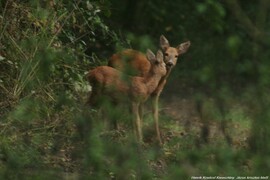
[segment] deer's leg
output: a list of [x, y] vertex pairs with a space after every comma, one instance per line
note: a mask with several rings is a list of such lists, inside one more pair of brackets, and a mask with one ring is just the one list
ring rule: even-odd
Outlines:
[[92, 90], [93, 91], [89, 92], [87, 100], [85, 104], [86, 105], [92, 108], [95, 107], [96, 107], [97, 103], [97, 96], [98, 96], [97, 92]]
[[108, 108], [108, 112], [110, 112], [110, 117], [111, 119], [110, 124], [110, 128], [113, 130], [119, 130], [119, 125], [118, 120], [121, 116], [121, 111], [123, 110], [121, 110], [118, 102], [112, 99], [113, 100], [109, 101]]
[[144, 105], [145, 104], [141, 103], [139, 105], [139, 117], [140, 121], [139, 125], [140, 123], [139, 129], [140, 127], [139, 131], [141, 135], [140, 134], [141, 140], [142, 142], [143, 140], [143, 121], [144, 123], [143, 118], [144, 109]]
[[99, 100], [100, 96], [102, 93], [102, 85], [97, 84], [97, 83], [94, 82], [90, 85], [92, 86], [92, 90], [89, 92], [87, 100], [86, 105], [90, 106], [92, 108], [96, 108], [99, 104]]
[[133, 102], [132, 105], [132, 107], [134, 118], [136, 133], [137, 137], [139, 142], [142, 142], [143, 138], [142, 137], [141, 119], [140, 118], [139, 108], [140, 104], [136, 102]]
[[159, 127], [159, 107], [158, 103], [159, 99], [159, 95], [155, 94], [157, 95], [152, 96], [152, 107], [154, 120], [156, 133], [157, 134], [157, 138], [160, 144], [162, 144], [162, 143]]
[[142, 123], [143, 121], [144, 107], [144, 105], [142, 103], [139, 105], [139, 116], [141, 120]]
[[162, 145], [161, 134], [160, 136], [159, 121], [159, 98], [162, 91], [166, 83], [166, 79], [164, 79], [160, 81], [158, 86], [152, 95], [152, 105], [153, 117], [154, 119], [156, 132], [158, 141], [159, 141], [160, 145]]

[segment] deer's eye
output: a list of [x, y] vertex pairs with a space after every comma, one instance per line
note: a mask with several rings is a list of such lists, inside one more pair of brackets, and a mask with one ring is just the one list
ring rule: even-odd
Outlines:
[[175, 55], [175, 58], [178, 58], [178, 55]]
[[166, 53], [165, 52], [165, 56], [168, 56], [170, 54]]

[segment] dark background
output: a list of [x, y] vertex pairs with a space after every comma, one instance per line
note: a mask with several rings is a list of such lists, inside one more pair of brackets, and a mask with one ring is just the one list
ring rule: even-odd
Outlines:
[[[4, 0], [0, 2], [0, 177], [7, 179], [26, 177], [39, 178], [51, 178], [140, 179], [188, 179], [192, 176], [230, 176], [266, 176], [269, 171], [270, 152], [269, 137], [270, 116], [269, 106], [270, 98], [269, 93], [270, 71], [269, 54], [270, 36], [269, 32], [270, 20], [270, 1], [266, 0], [251, 1], [239, 0], [191, 0], [187, 1], [181, 0], [168, 1], [160, 0], [110, 0], [90, 1], [34, 0], [30, 1]], [[114, 53], [126, 48], [131, 48], [144, 52], [148, 48], [154, 51], [159, 49], [159, 35], [164, 35], [174, 47], [187, 40], [191, 40], [191, 46], [186, 54], [182, 55], [175, 66], [161, 97], [161, 126], [164, 146], [158, 147], [153, 139], [152, 121], [146, 112], [145, 143], [142, 147], [133, 141], [131, 128], [127, 125], [130, 120], [121, 116], [123, 127], [122, 131], [108, 131], [101, 125], [104, 119], [97, 110], [85, 107], [85, 100], [90, 89], [85, 77], [86, 73], [97, 66], [106, 64], [109, 57]], [[118, 115], [116, 110], [106, 112], [114, 116]]]

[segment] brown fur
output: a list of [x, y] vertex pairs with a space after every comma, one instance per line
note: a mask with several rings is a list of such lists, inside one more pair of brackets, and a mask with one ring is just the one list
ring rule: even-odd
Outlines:
[[[171, 47], [168, 41], [165, 37], [166, 36], [161, 35], [160, 38], [160, 46], [164, 54], [164, 63], [165, 61], [167, 71], [166, 76], [161, 79], [157, 87], [153, 92], [151, 95], [153, 100], [152, 106], [153, 110], [153, 115], [155, 122], [156, 131], [158, 140], [159, 140], [160, 144], [162, 144], [159, 128], [158, 121], [158, 105], [159, 97], [166, 83], [166, 80], [170, 73], [173, 67], [176, 65], [178, 57], [186, 52], [189, 48], [191, 43], [188, 41], [180, 44], [176, 47]], [[129, 49], [113, 55], [110, 59], [108, 63], [108, 65], [130, 75], [134, 75], [134, 71], [136, 76], [141, 76], [146, 75], [150, 68], [148, 67], [151, 66], [147, 64], [147, 59], [144, 54], [141, 53], [135, 50]], [[133, 72], [133, 74], [132, 74], [128, 72]], [[126, 58], [121, 58], [124, 56]]]
[[[138, 51], [130, 49], [125, 49], [127, 50], [123, 50], [123, 51], [113, 55], [112, 56], [109, 60], [108, 65], [117, 69], [130, 75], [144, 76], [149, 72], [151, 65], [146, 56], [142, 53]], [[136, 59], [136, 61], [133, 60]]]
[[138, 137], [141, 142], [142, 140], [141, 119], [139, 110], [140, 110], [141, 103], [145, 102], [150, 95], [157, 87], [161, 78], [166, 75], [166, 67], [163, 61], [163, 56], [161, 51], [158, 50], [157, 57], [149, 50], [147, 54], [148, 59], [148, 63], [151, 64], [150, 69], [143, 77], [138, 76], [130, 77], [132, 76], [127, 76], [123, 73], [111, 67], [107, 66], [100, 66], [89, 72], [87, 77], [89, 82], [92, 86], [92, 93], [88, 101], [91, 105], [97, 103], [99, 96], [107, 95], [114, 100], [118, 101], [124, 98], [129, 100], [132, 102], [132, 106], [133, 112], [136, 118], [136, 132]]

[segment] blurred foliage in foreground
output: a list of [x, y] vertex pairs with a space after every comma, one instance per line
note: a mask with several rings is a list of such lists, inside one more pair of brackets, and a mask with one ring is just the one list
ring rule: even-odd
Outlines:
[[[171, 1], [153, 0], [146, 1], [140, 0], [67, 1], [61, 0], [37, 1], [2, 0], [0, 6], [0, 179], [30, 178], [34, 179], [63, 178], [130, 179], [188, 179], [192, 176], [204, 175], [209, 176], [268, 175], [270, 167], [270, 130], [270, 101], [269, 92], [270, 72], [269, 29], [270, 25], [269, 16], [270, 1], [262, 0], [255, 2], [224, 0], [187, 1], [181, 0]], [[101, 64], [106, 64], [106, 59], [117, 50], [130, 47], [144, 51], [148, 48], [155, 50], [158, 48], [158, 38], [161, 34], [165, 35], [174, 46], [187, 39], [191, 40], [192, 46], [188, 53], [180, 59], [163, 93], [166, 98], [176, 97], [190, 100], [195, 104], [190, 112], [196, 111], [201, 120], [199, 124], [188, 115], [186, 128], [173, 119], [166, 113], [162, 112], [162, 122], [163, 138], [165, 143], [163, 147], [157, 147], [152, 139], [152, 123], [147, 114], [145, 125], [146, 142], [144, 146], [140, 146], [130, 138], [132, 131], [126, 126], [120, 131], [105, 131], [102, 116], [94, 110], [89, 109], [83, 105], [89, 88], [83, 75], [90, 69]], [[223, 136], [210, 137], [206, 136], [214, 123], [218, 128], [211, 128], [216, 131], [223, 132]], [[189, 105], [185, 102], [183, 108]]]

